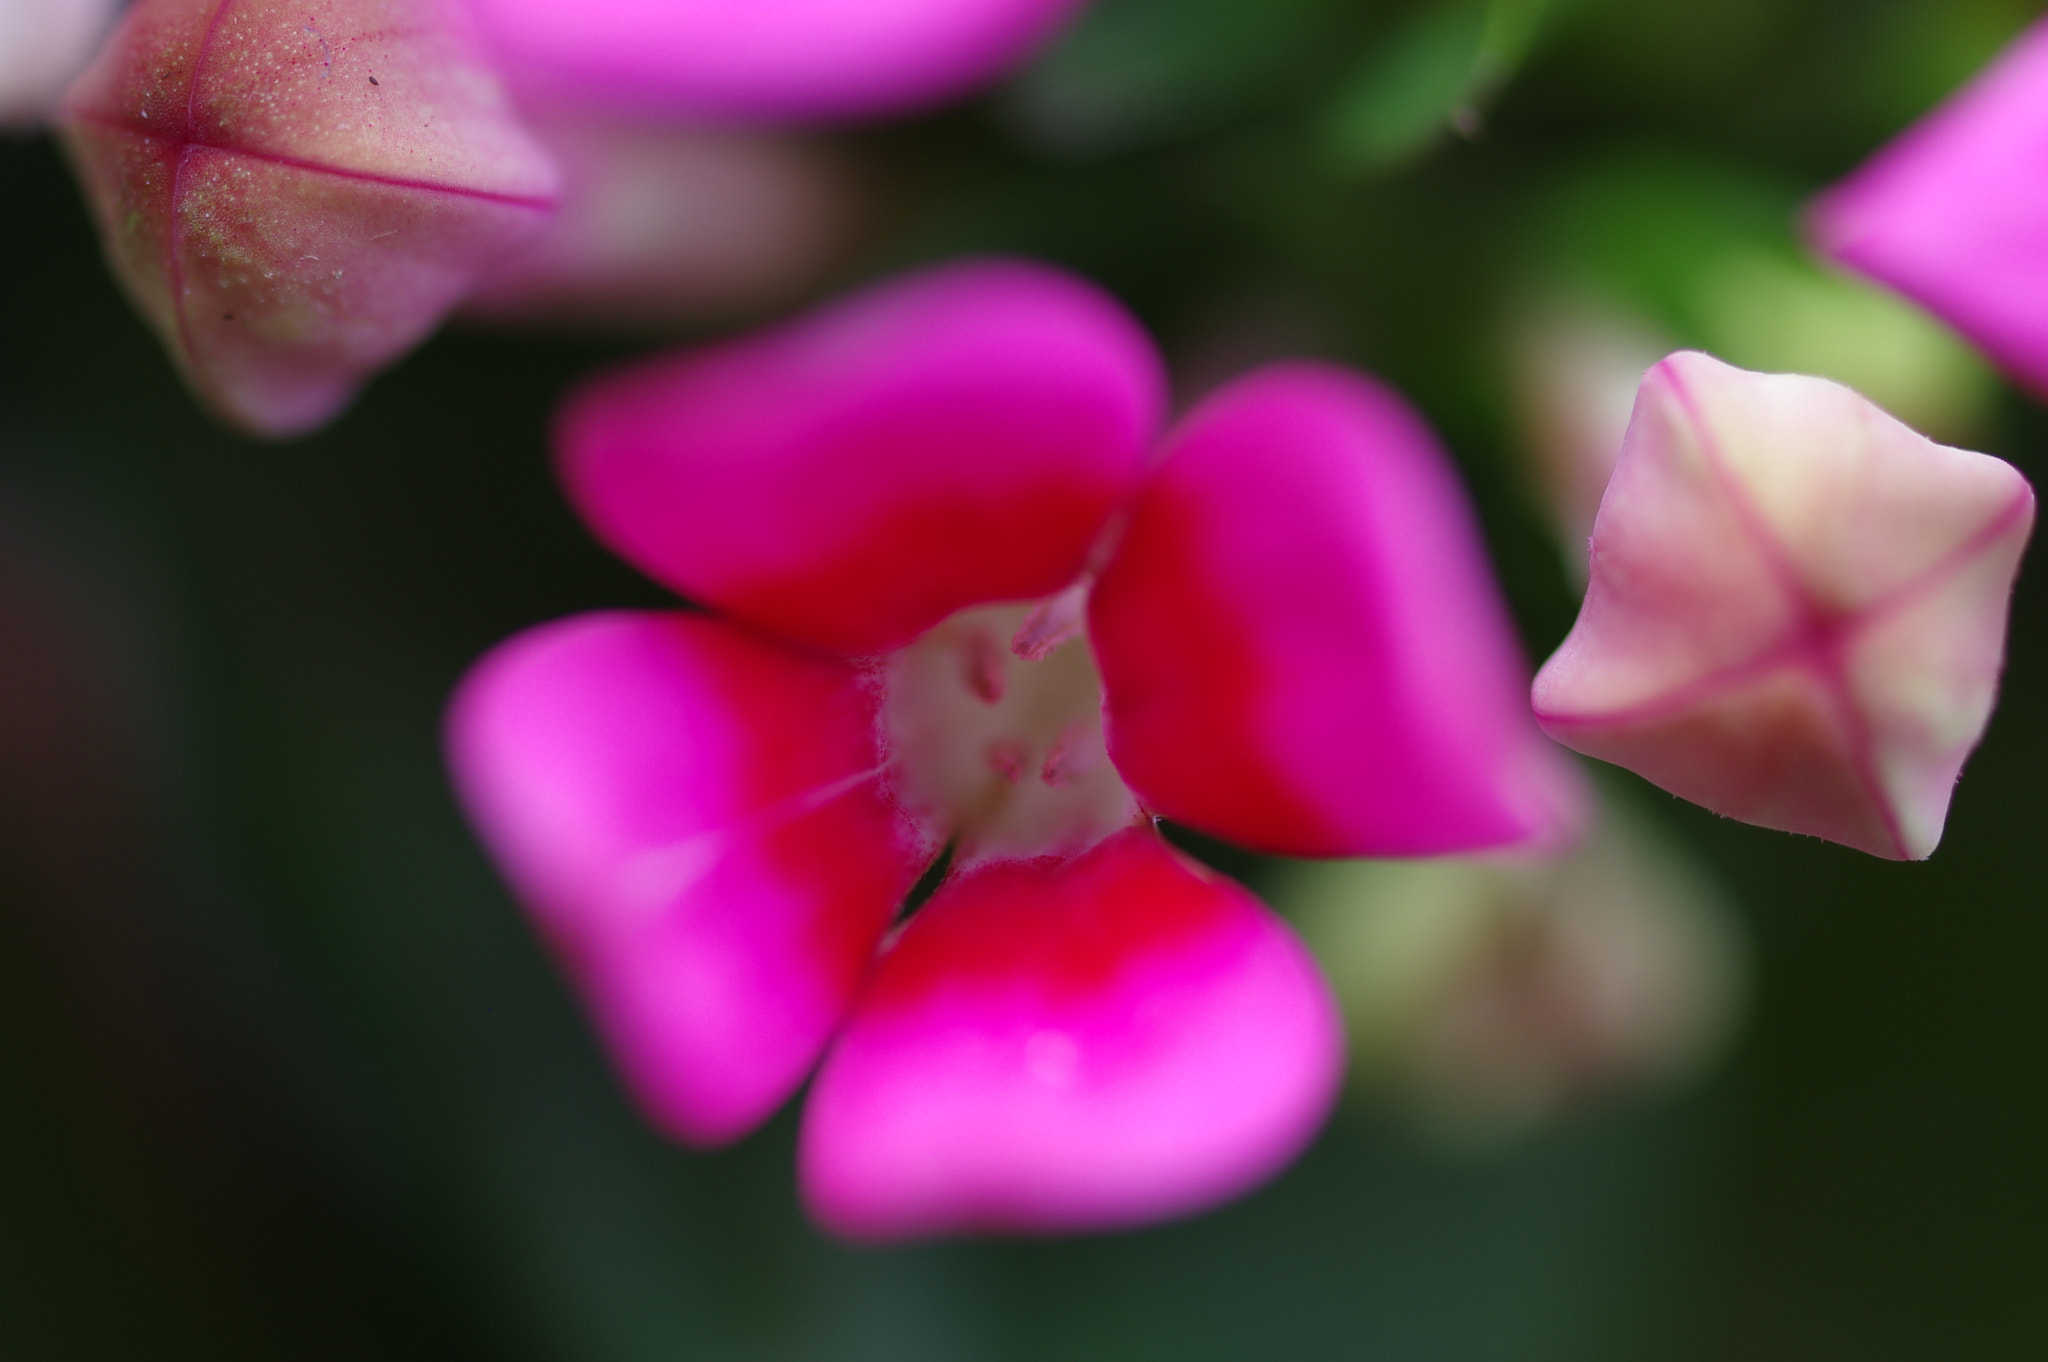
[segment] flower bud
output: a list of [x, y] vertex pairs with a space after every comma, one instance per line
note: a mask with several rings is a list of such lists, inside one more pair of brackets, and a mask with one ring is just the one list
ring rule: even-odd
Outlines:
[[555, 170], [514, 118], [497, 78], [480, 56], [459, 0], [141, 0], [65, 98], [60, 122], [116, 274], [203, 401], [228, 421], [267, 437], [302, 433], [332, 418], [368, 376], [417, 344], [466, 293], [482, 270], [541, 227], [554, 207]]
[[1849, 389], [1819, 378], [1748, 373], [1696, 352], [1678, 352], [1645, 375], [1619, 462], [1594, 524], [1588, 593], [1573, 631], [1535, 679], [1533, 704], [1545, 731], [1577, 751], [1625, 766], [1675, 794], [1740, 821], [1827, 838], [1890, 859], [1922, 859], [1935, 849], [1962, 762], [1982, 735], [1996, 694], [2011, 584], [2033, 520], [2034, 496], [2020, 473], [1996, 458], [1939, 445], [1907, 428]]
[[1293, 916], [1327, 972], [1343, 1008], [1359, 1089], [1403, 1111], [1425, 1134], [1459, 1147], [1496, 1146], [1589, 1104], [1684, 1082], [1719, 1053], [1740, 1011], [1748, 955], [1732, 906], [1691, 860], [1634, 819], [1609, 815], [1595, 835], [1570, 856], [1488, 855], [1429, 860], [1297, 863], [1274, 890], [1274, 902]]

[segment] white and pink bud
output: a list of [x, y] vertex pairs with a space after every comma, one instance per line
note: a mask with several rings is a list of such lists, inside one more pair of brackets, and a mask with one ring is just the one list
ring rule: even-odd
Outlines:
[[299, 434], [332, 419], [369, 376], [413, 347], [465, 296], [482, 272], [545, 224], [557, 196], [555, 168], [521, 127], [457, 0], [140, 0], [65, 98], [59, 124], [99, 224], [113, 270], [206, 405], [236, 425], [267, 437]]
[[1748, 373], [1696, 352], [1677, 353], [1645, 375], [1619, 462], [1594, 524], [1588, 594], [1573, 632], [1537, 676], [1532, 699], [1545, 731], [1580, 752], [1625, 766], [1675, 794], [1742, 821], [1822, 837], [1891, 859], [1922, 859], [1935, 849], [1961, 765], [1983, 734], [1996, 694], [2011, 584], [2034, 517], [2034, 494], [2016, 469], [1993, 457], [1939, 445], [1906, 427], [1851, 390], [1818, 378]]
[[1461, 1148], [1495, 1147], [1601, 1103], [1667, 1089], [1695, 1077], [1721, 1053], [1741, 1014], [1748, 970], [1748, 949], [1731, 901], [1690, 858], [1635, 819], [1609, 811], [1596, 834], [1568, 856], [1490, 855], [1417, 860], [1295, 863], [1273, 890], [1274, 901], [1300, 928], [1330, 979], [1344, 1012], [1357, 1090], [1410, 1118], [1424, 1136]]

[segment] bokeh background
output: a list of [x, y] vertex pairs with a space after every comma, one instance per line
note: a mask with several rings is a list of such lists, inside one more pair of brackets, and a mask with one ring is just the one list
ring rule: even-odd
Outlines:
[[[551, 482], [545, 431], [558, 394], [603, 362], [746, 321], [742, 302], [696, 324], [642, 320], [635, 334], [452, 327], [384, 378], [332, 429], [291, 445], [258, 445], [209, 423], [112, 286], [58, 152], [46, 138], [0, 140], [0, 1354], [21, 1359], [946, 1359], [1560, 1359], [2028, 1359], [2048, 1356], [2048, 990], [2043, 835], [2048, 806], [2048, 589], [2022, 570], [2003, 700], [1931, 863], [1907, 866], [1719, 820], [1618, 775], [1610, 789], [1707, 865], [1739, 908], [1752, 953], [1746, 1017], [1718, 1063], [1686, 1085], [1583, 1105], [1514, 1139], [1445, 1148], [1382, 1104], [1348, 1102], [1303, 1161], [1259, 1194], [1192, 1222], [1085, 1240], [849, 1248], [819, 1236], [795, 1204], [790, 1113], [731, 1150], [702, 1155], [663, 1144], [628, 1109], [559, 979], [457, 816], [438, 756], [441, 705], [470, 660], [521, 626], [591, 607], [664, 601], [577, 525]], [[1813, 267], [1796, 244], [1797, 205], [1936, 102], [2041, 10], [2019, 0], [1100, 0], [1045, 56], [968, 105], [815, 140], [859, 189], [859, 220], [806, 296], [960, 251], [1024, 251], [1090, 274], [1130, 303], [1165, 343], [1184, 399], [1266, 357], [1317, 353], [1378, 371], [1428, 412], [1465, 468], [1532, 658], [1570, 626], [1578, 589], [1530, 476], [1529, 358], [1562, 312], [1760, 367], [1838, 371], [1942, 435], [2048, 472], [2048, 415], [1925, 325]], [[1226, 868], [1263, 888], [1286, 869], [1237, 857]]]

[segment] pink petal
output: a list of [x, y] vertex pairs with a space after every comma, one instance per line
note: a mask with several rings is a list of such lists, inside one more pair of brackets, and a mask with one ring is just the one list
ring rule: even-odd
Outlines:
[[1595, 525], [1589, 594], [1572, 633], [1536, 679], [1533, 703], [1546, 730], [1578, 750], [1628, 767], [1672, 792], [1742, 821], [1829, 838], [1887, 858], [1923, 858], [1935, 848], [1960, 765], [1981, 735], [1995, 697], [2009, 587], [2033, 520], [2033, 494], [2018, 473], [1998, 459], [1937, 445], [1896, 422], [1850, 390], [1817, 378], [1746, 373], [1701, 354], [1680, 352], [1646, 375], [1620, 461]]
[[2048, 21], [2037, 23], [1971, 84], [1814, 203], [1807, 224], [1815, 246], [1834, 259], [1904, 293], [1959, 329], [2019, 379], [2048, 393]]
[[1160, 367], [1148, 340], [1114, 302], [1076, 278], [1026, 262], [984, 261], [935, 269], [882, 285], [810, 317], [753, 339], [639, 365], [594, 383], [571, 400], [559, 424], [564, 476], [585, 517], [614, 549], [677, 591], [791, 639], [844, 652], [872, 652], [904, 643], [966, 604], [1050, 595], [1078, 574], [1107, 517], [1134, 482], [1162, 400]]
[[1523, 698], [1526, 674], [1456, 476], [1425, 426], [1397, 395], [1364, 377], [1324, 365], [1288, 364], [1257, 372], [1204, 403], [1173, 436], [1165, 462], [1138, 499], [1125, 537], [1092, 596], [1091, 630], [1104, 679], [1111, 756], [1150, 810], [1259, 850], [1301, 855], [1422, 854], [1557, 837], [1576, 822], [1580, 799], [1574, 771], [1531, 725]]
[[800, 1082], [841, 1017], [882, 933], [930, 850], [895, 816], [881, 788], [873, 690], [853, 668], [759, 640], [729, 624], [690, 614], [589, 614], [533, 630], [500, 647], [469, 675], [451, 710], [449, 745], [458, 787], [486, 842], [572, 970], [625, 1077], [653, 1119], [683, 1140], [709, 1144], [737, 1137], [766, 1117]]
[[1107, 1228], [1189, 1213], [1243, 1192], [1285, 1165], [1315, 1132], [1334, 1097], [1341, 1064], [1340, 1022], [1323, 981], [1295, 936], [1245, 891], [1179, 857], [1148, 827], [1123, 832], [1070, 862], [994, 862], [954, 880], [926, 906], [882, 959], [815, 1083], [805, 1113], [798, 1161], [806, 1201], [823, 1225], [850, 1238], [881, 1239], [975, 1230], [1043, 1232]]
[[955, 97], [999, 74], [1035, 51], [1084, 0], [474, 0], [480, 18], [526, 86], [574, 98], [674, 113], [759, 119], [842, 118], [890, 113]]
[[486, 267], [541, 227], [553, 205], [553, 168], [515, 120], [455, 0], [142, 0], [65, 99], [63, 130], [117, 275], [203, 399], [225, 418], [267, 436], [300, 433], [333, 417], [371, 373], [405, 353], [439, 322]]

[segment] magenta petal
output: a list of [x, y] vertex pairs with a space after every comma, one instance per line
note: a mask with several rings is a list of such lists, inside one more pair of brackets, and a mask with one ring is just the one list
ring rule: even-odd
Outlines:
[[1396, 394], [1358, 375], [1322, 365], [1292, 364], [1266, 369], [1232, 385], [1197, 409], [1171, 440], [1165, 462], [1137, 500], [1126, 536], [1092, 596], [1091, 630], [1105, 684], [1109, 751], [1126, 780], [1150, 810], [1259, 850], [1301, 855], [1424, 854], [1558, 837], [1576, 823], [1580, 801], [1576, 773], [1532, 724], [1524, 698], [1527, 675], [1456, 476], [1424, 424]]
[[888, 283], [763, 337], [639, 365], [593, 383], [569, 402], [558, 428], [565, 478], [587, 521], [619, 552], [675, 590], [794, 640], [843, 652], [870, 652], [905, 643], [956, 609], [979, 602], [1044, 596], [1066, 585], [1081, 568], [1109, 513], [1134, 483], [1162, 401], [1163, 378], [1149, 340], [1113, 301], [1074, 277], [1023, 262], [983, 261], [928, 271]]
[[2048, 21], [2037, 23], [1970, 85], [1814, 203], [1808, 219], [1809, 236], [1824, 254], [1903, 293], [1952, 324], [2018, 378], [2048, 393]]
[[456, 0], [141, 0], [67, 95], [62, 117], [65, 140], [97, 217], [114, 272], [204, 401], [230, 421], [263, 435], [298, 434], [333, 417], [371, 373], [403, 354], [435, 327], [485, 269], [543, 226], [553, 206], [554, 168], [519, 125]]
[[1183, 859], [1147, 827], [1121, 833], [1071, 862], [995, 862], [947, 884], [882, 958], [841, 1039], [826, 1060], [806, 1106], [798, 1161], [806, 1201], [823, 1225], [850, 1238], [883, 1239], [975, 1230], [1049, 1232], [1122, 1226], [1196, 1211], [1250, 1188], [1292, 1158], [1316, 1130], [1334, 1097], [1341, 1067], [1340, 1019], [1313, 961], [1288, 929], [1244, 890]]
[[757, 119], [815, 119], [891, 113], [961, 94], [1031, 54], [1084, 0], [684, 0], [471, 0], [523, 84], [567, 97], [672, 113]]
[[724, 623], [686, 614], [589, 614], [526, 632], [484, 659], [465, 682], [450, 715], [450, 758], [465, 804], [497, 859], [569, 965], [626, 1078], [653, 1119], [681, 1138], [702, 1144], [734, 1138], [758, 1123], [797, 1086], [838, 1022], [886, 924], [929, 853], [894, 814], [879, 785], [875, 701], [864, 677], [843, 663], [793, 652]]

